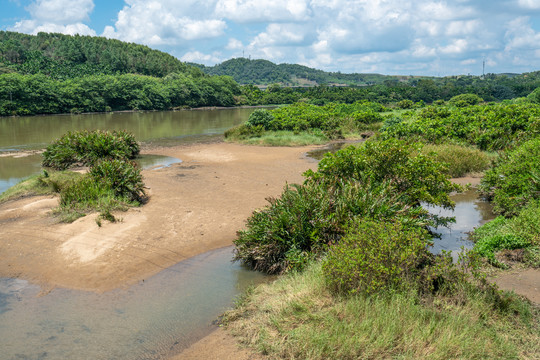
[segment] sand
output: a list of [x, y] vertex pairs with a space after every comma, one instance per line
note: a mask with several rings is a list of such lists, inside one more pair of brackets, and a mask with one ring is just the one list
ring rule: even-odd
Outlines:
[[301, 147], [267, 148], [231, 144], [221, 142], [149, 149], [143, 152], [180, 158], [183, 162], [160, 169], [143, 171], [144, 180], [148, 188], [149, 202], [143, 206], [114, 214], [122, 221], [115, 223], [103, 222], [100, 228], [96, 222], [96, 214], [84, 217], [70, 224], [59, 223], [50, 213], [59, 200], [54, 197], [29, 197], [0, 204], [0, 276], [21, 278], [40, 284], [45, 288], [62, 287], [100, 292], [130, 285], [146, 278], [182, 260], [207, 251], [230, 245], [250, 214], [256, 209], [266, 205], [266, 197], [280, 194], [286, 182], [293, 183], [302, 181], [302, 172], [310, 168], [316, 168], [316, 162], [304, 154], [311, 148]]

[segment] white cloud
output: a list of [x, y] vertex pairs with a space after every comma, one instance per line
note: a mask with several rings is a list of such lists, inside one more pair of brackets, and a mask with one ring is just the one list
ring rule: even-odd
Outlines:
[[48, 23], [40, 24], [33, 20], [24, 20], [16, 23], [12, 28], [13, 32], [14, 31], [25, 33], [36, 34], [40, 32], [49, 32], [60, 33], [70, 35], [76, 35], [74, 34], [96, 36], [96, 32], [90, 28], [86, 25], [81, 23], [64, 25], [58, 24]]
[[89, 17], [94, 8], [93, 0], [36, 0], [26, 7], [31, 16], [31, 19], [26, 19], [16, 22], [17, 23], [8, 29], [25, 33], [36, 34], [39, 32], [55, 32], [73, 35], [75, 34], [88, 35], [96, 35], [95, 31], [82, 22], [89, 21]]
[[525, 9], [538, 10], [540, 9], [540, 0], [518, 0], [518, 6], [519, 6]]
[[89, 20], [89, 16], [94, 8], [93, 0], [37, 0], [29, 5], [27, 9], [34, 20], [44, 23], [61, 24], [72, 24], [87, 21]]
[[507, 27], [508, 29], [505, 35], [505, 39], [507, 39], [507, 44], [505, 48], [506, 51], [517, 50], [535, 50], [540, 49], [540, 33], [535, 32], [529, 24], [529, 17], [519, 17], [509, 22]]
[[219, 53], [211, 54], [205, 54], [198, 51], [191, 51], [184, 54], [181, 58], [181, 60], [187, 62], [192, 62], [210, 65], [213, 64], [223, 61], [223, 59], [219, 57]]
[[186, 41], [213, 38], [223, 35], [227, 26], [224, 20], [213, 18], [203, 16], [211, 11], [212, 5], [211, 1], [196, 1], [190, 0], [186, 1], [170, 0], [161, 1], [155, 0], [148, 1], [138, 0], [126, 0], [127, 4], [119, 13], [114, 27], [108, 26], [103, 33], [103, 36], [120, 39], [126, 41], [137, 42], [149, 45], [159, 45], [166, 44], [173, 45], [180, 44]]
[[230, 38], [228, 43], [225, 48], [228, 50], [234, 50], [243, 49], [244, 47], [243, 43], [239, 40], [235, 38]]
[[220, 16], [239, 23], [260, 22], [298, 21], [306, 21], [309, 17], [310, 13], [307, 0], [275, 0], [271, 1], [251, 0], [218, 0], [215, 9], [216, 16]]

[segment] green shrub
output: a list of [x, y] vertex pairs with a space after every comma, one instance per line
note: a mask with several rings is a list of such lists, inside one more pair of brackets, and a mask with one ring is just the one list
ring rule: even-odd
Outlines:
[[398, 222], [362, 220], [352, 223], [346, 235], [336, 244], [331, 246], [327, 256], [322, 265], [323, 274], [330, 289], [335, 292], [351, 294], [356, 293], [374, 293], [406, 282], [417, 270], [418, 265], [427, 254], [426, 246], [427, 232], [423, 229], [407, 227]]
[[115, 196], [129, 199], [133, 201], [141, 201], [145, 195], [143, 182], [139, 167], [136, 163], [128, 161], [114, 159], [112, 160], [104, 160], [96, 162], [90, 169], [89, 174], [95, 182], [101, 182], [108, 188], [114, 191]]
[[481, 194], [494, 203], [494, 212], [508, 216], [516, 215], [520, 210], [524, 206], [531, 200], [540, 198], [540, 137], [526, 142], [514, 149], [508, 151], [501, 156], [493, 168], [486, 172], [480, 186]]
[[280, 273], [288, 270], [301, 268], [306, 261], [323, 253], [328, 244], [338, 242], [343, 235], [347, 225], [353, 218], [398, 219], [408, 226], [420, 226], [446, 224], [450, 219], [431, 215], [421, 206], [422, 202], [451, 208], [453, 204], [447, 194], [461, 187], [452, 184], [442, 172], [445, 167], [418, 152], [418, 147], [395, 140], [384, 141], [370, 143], [357, 147], [350, 147], [331, 155], [326, 155], [321, 161], [317, 172], [309, 171], [305, 173], [306, 180], [303, 185], [287, 186], [279, 198], [269, 200], [269, 205], [261, 210], [254, 212], [247, 222], [245, 230], [239, 232], [236, 240], [235, 259], [241, 261], [255, 269], [271, 273]]
[[225, 131], [224, 136], [227, 140], [239, 141], [252, 138], [256, 138], [261, 137], [264, 132], [264, 127], [261, 125], [252, 126], [254, 125], [241, 124]]
[[453, 97], [447, 102], [451, 105], [453, 105], [459, 107], [463, 107], [472, 105], [476, 105], [484, 100], [476, 94], [461, 94]]
[[447, 164], [447, 174], [453, 177], [461, 177], [467, 174], [481, 172], [489, 168], [492, 160], [488, 154], [480, 150], [474, 148], [449, 144], [444, 144], [440, 145], [427, 145], [422, 148], [422, 153], [430, 155], [439, 162]]
[[247, 122], [246, 125], [251, 126], [261, 126], [265, 129], [268, 130], [270, 127], [271, 122], [275, 119], [271, 112], [265, 109], [258, 109], [251, 113]]
[[414, 103], [412, 100], [406, 99], [404, 100], [402, 100], [397, 103], [396, 106], [401, 109], [410, 109], [414, 107]]
[[96, 130], [91, 132], [87, 131], [75, 132], [69, 132], [48, 146], [43, 155], [42, 166], [56, 169], [63, 170], [77, 164], [82, 165], [90, 165], [101, 159], [133, 159], [139, 154], [140, 148], [133, 135], [124, 131], [115, 131], [111, 132], [107, 131]]
[[495, 151], [504, 149], [531, 138], [537, 137], [540, 132], [540, 106], [528, 104], [491, 104], [462, 107], [442, 106], [431, 106], [421, 109], [405, 121], [385, 127], [381, 134], [382, 139], [397, 138], [422, 141], [437, 144], [448, 142], [472, 145], [482, 150]]
[[481, 255], [491, 260], [495, 260], [495, 254], [497, 251], [504, 250], [520, 249], [540, 246], [540, 200], [531, 201], [531, 202], [515, 216], [511, 218], [507, 218], [500, 216], [478, 228], [473, 233], [472, 238], [476, 243], [474, 249]]

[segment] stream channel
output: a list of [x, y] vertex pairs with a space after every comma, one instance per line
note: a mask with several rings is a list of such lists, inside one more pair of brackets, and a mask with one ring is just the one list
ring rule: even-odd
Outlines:
[[[267, 277], [231, 262], [232, 246], [202, 254], [181, 262], [135, 285], [99, 294], [90, 292], [58, 288], [44, 294], [40, 287], [20, 279], [0, 278], [0, 359], [165, 359], [181, 351], [214, 330], [213, 323], [224, 310], [231, 306], [234, 298], [250, 285], [268, 281]], [[0, 118], [0, 154], [40, 149], [69, 130], [94, 129], [126, 129], [135, 133], [138, 141], [161, 145], [176, 144], [222, 134], [225, 129], [245, 121], [253, 109], [232, 109], [158, 113], [135, 113], [17, 118]], [[442, 238], [436, 241], [432, 251], [448, 250], [457, 251], [463, 246], [467, 248], [473, 246], [467, 239], [467, 232], [493, 217], [488, 205], [478, 199], [472, 189], [466, 193], [452, 196], [457, 205], [453, 214], [437, 208], [429, 209], [434, 213], [456, 216], [456, 222], [448, 229], [438, 229]], [[39, 171], [39, 155], [20, 157], [16, 154], [0, 158], [0, 193], [23, 178]], [[149, 168], [169, 165], [180, 160], [166, 157], [148, 156], [141, 160], [144, 167]], [[27, 134], [19, 137], [16, 127]], [[12, 131], [12, 137], [6, 135], [7, 130]], [[48, 125], [47, 118], [56, 123]]]

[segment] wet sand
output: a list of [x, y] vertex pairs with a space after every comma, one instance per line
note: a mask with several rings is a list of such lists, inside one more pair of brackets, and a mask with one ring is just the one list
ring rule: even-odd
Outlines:
[[316, 162], [306, 157], [307, 147], [266, 148], [222, 143], [217, 143], [146, 149], [144, 153], [163, 155], [178, 158], [184, 162], [160, 169], [142, 171], [150, 200], [145, 206], [114, 214], [122, 220], [116, 224], [103, 221], [101, 228], [95, 223], [96, 214], [86, 216], [70, 224], [62, 224], [49, 214], [59, 200], [54, 197], [33, 197], [10, 201], [0, 205], [0, 276], [26, 279], [48, 288], [63, 287], [101, 292], [135, 283], [187, 258], [214, 249], [231, 245], [238, 230], [244, 227], [245, 221], [254, 210], [267, 204], [266, 197], [279, 195], [286, 182], [293, 183], [302, 181], [302, 172], [310, 168], [316, 168]]

